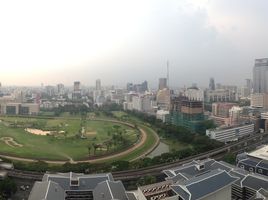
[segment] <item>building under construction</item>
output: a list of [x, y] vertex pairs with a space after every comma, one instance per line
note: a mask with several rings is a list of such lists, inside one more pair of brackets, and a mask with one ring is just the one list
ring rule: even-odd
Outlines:
[[203, 127], [202, 126], [201, 122], [205, 119], [204, 114], [203, 101], [193, 100], [191, 100], [186, 97], [182, 96], [179, 97], [175, 97], [175, 98], [171, 100], [170, 121], [171, 124], [179, 126], [183, 126], [195, 132]]

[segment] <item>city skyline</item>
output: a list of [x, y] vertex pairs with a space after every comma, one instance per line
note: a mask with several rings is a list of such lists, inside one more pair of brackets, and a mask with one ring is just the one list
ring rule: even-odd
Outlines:
[[[97, 78], [103, 80], [103, 85], [116, 85], [123, 86], [128, 82], [140, 82], [147, 80], [152, 86], [157, 87], [158, 79], [166, 76], [166, 61], [170, 62], [170, 85], [174, 87], [181, 87], [195, 83], [201, 86], [208, 86], [210, 76], [214, 77], [216, 83], [243, 85], [246, 78], [251, 78], [255, 58], [267, 58], [268, 30], [263, 19], [268, 17], [265, 9], [268, 5], [267, 1], [198, 1], [185, 0], [181, 1], [170, 0], [166, 1], [104, 1], [83, 1], [74, 4], [70, 1], [50, 1], [43, 3], [32, 1], [21, 2], [17, 1], [15, 6], [9, 2], [0, 2], [0, 22], [2, 29], [0, 35], [1, 73], [0, 80], [3, 85], [39, 85], [43, 83], [47, 85], [55, 85], [61, 83], [72, 86], [73, 81], [78, 80], [85, 85], [94, 85]], [[228, 73], [228, 80], [225, 79]]]

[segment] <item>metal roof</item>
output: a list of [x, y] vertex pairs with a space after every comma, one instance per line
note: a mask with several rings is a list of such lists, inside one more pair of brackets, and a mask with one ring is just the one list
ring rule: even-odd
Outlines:
[[196, 177], [195, 177], [180, 184], [172, 186], [172, 189], [180, 196], [184, 199], [186, 200], [190, 200], [199, 199], [203, 197], [207, 196], [229, 185], [230, 185], [238, 179], [235, 177], [230, 176], [226, 171], [222, 170], [214, 170], [210, 172]]

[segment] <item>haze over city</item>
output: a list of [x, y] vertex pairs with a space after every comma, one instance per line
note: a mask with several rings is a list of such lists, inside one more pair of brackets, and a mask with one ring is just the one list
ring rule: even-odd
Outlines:
[[[189, 85], [194, 82], [201, 86], [206, 86], [210, 77], [214, 77], [217, 82], [242, 85], [245, 78], [252, 77], [252, 70], [255, 58], [267, 57], [268, 31], [266, 23], [268, 2], [264, 0], [256, 1], [246, 1], [242, 0], [234, 1], [229, 0], [225, 1], [155, 0], [144, 1], [140, 0], [130, 1], [121, 0], [115, 1], [102, 0], [98, 1], [81, 1], [77, 2], [67, 1], [16, 1], [16, 5], [10, 1], [0, 1], [0, 50], [1, 82], [5, 85], [26, 85], [55, 84], [61, 82], [70, 86], [74, 80], [79, 80], [86, 85], [94, 85], [95, 78], [101, 78], [104, 85], [125, 85], [126, 81], [138, 82], [147, 80], [151, 86], [156, 86], [159, 77], [166, 76], [166, 61], [170, 61], [170, 86], [178, 86]], [[228, 80], [225, 79], [228, 73]]]

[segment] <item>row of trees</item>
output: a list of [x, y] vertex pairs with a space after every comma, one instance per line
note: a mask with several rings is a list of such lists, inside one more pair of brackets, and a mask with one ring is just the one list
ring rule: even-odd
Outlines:
[[72, 115], [87, 114], [85, 113], [92, 112], [96, 112], [100, 111], [105, 113], [109, 115], [110, 113], [111, 115], [111, 111], [115, 111], [122, 110], [122, 105], [121, 105], [114, 103], [110, 103], [112, 102], [101, 105], [103, 106], [99, 106], [92, 104], [88, 104], [86, 105], [81, 103], [73, 104], [69, 104], [62, 106], [57, 107], [59, 108], [55, 108], [51, 111], [54, 111], [54, 115], [56, 116], [60, 116], [63, 113], [69, 112]]
[[0, 181], [0, 200], [9, 199], [9, 197], [17, 191], [17, 188], [16, 184], [13, 179], [9, 178], [5, 178], [4, 180]]

